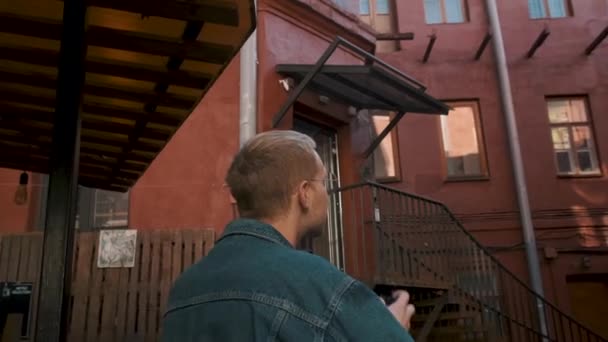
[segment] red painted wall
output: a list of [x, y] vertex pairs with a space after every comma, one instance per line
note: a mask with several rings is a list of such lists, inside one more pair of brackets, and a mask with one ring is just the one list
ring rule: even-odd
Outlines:
[[131, 191], [130, 227], [139, 229], [201, 227], [222, 231], [225, 225], [233, 216], [228, 192], [224, 186], [224, 177], [234, 154], [238, 150], [239, 96], [239, 58], [235, 58], [205, 96], [201, 102]]
[[31, 231], [41, 228], [43, 223], [38, 221], [38, 209], [40, 201], [41, 179], [40, 175], [29, 173], [28, 200], [26, 204], [17, 206], [14, 202], [14, 197], [19, 181], [20, 171], [0, 168], [0, 233], [13, 233]]

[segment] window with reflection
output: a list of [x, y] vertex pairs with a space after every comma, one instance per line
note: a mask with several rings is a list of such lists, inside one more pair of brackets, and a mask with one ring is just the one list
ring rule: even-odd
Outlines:
[[[376, 180], [380, 182], [395, 182], [400, 181], [400, 165], [398, 147], [397, 127], [394, 127], [375, 150], [373, 155], [374, 161], [374, 170]], [[387, 127], [394, 115], [386, 112], [375, 112], [372, 116], [373, 134], [374, 138], [381, 134], [382, 131]]]
[[466, 0], [424, 0], [425, 18], [427, 24], [459, 23], [467, 22], [466, 11]]
[[529, 14], [531, 19], [551, 18], [561, 18], [569, 16], [569, 5], [567, 0], [528, 0]]
[[547, 105], [556, 166], [558, 175], [578, 175], [599, 174], [600, 172], [592, 131], [592, 126], [589, 115], [587, 101], [585, 97], [575, 97], [571, 98], [551, 98], [547, 99]]
[[78, 188], [78, 202], [77, 229], [87, 230], [124, 227], [128, 227], [129, 203], [129, 192], [124, 193], [83, 187]]
[[488, 170], [483, 143], [478, 103], [473, 101], [467, 101], [465, 102], [451, 102], [447, 104], [453, 108], [448, 115], [441, 117], [441, 126], [442, 140], [448, 179], [486, 178], [488, 175]]

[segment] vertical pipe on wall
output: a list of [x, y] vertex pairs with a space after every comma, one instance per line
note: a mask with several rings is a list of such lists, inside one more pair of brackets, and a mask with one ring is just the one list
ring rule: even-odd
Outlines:
[[[532, 221], [521, 152], [510, 82], [506, 57], [497, 6], [495, 0], [486, 0], [489, 22], [493, 38], [493, 46], [496, 59], [496, 65], [503, 110], [506, 122], [510, 152], [520, 214], [528, 266], [532, 288], [539, 296], [544, 296], [540, 267], [534, 228]], [[546, 337], [547, 329], [543, 302], [538, 298], [536, 302], [540, 332]]]
[[252, 33], [241, 49], [240, 62], [240, 80], [239, 133], [239, 144], [242, 145], [256, 134], [257, 104], [257, 66], [258, 62], [257, 49], [257, 28]]

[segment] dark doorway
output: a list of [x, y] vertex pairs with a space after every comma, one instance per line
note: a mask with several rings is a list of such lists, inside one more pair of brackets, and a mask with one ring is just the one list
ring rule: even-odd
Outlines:
[[[310, 251], [327, 259], [339, 268], [343, 268], [344, 264], [343, 253], [343, 242], [340, 207], [340, 195], [331, 193], [328, 210], [328, 221], [323, 230], [322, 235], [315, 237], [305, 237], [300, 244], [300, 248]], [[313, 122], [305, 119], [296, 117], [294, 120], [294, 130], [305, 134], [311, 137], [317, 143], [317, 151], [327, 170], [330, 189], [336, 188], [340, 186], [339, 175], [339, 166], [337, 138], [337, 134], [336, 130]]]

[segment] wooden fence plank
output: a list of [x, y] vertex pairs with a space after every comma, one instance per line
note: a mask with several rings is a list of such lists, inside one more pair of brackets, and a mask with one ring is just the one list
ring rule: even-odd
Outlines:
[[168, 298], [169, 291], [172, 284], [172, 276], [173, 272], [172, 268], [174, 265], [174, 259], [178, 258], [175, 247], [176, 242], [174, 233], [166, 231], [162, 231], [162, 248], [161, 271], [159, 275], [159, 282], [160, 286], [159, 290], [160, 294], [157, 315], [157, 324], [155, 332], [158, 334], [161, 328], [162, 316], [164, 312]]
[[31, 282], [33, 283], [33, 288], [32, 299], [30, 305], [30, 320], [29, 335], [32, 336], [35, 330], [35, 324], [37, 317], [37, 302], [39, 290], [39, 286], [38, 284], [40, 277], [40, 273], [42, 250], [42, 234], [32, 234], [31, 237], [29, 256], [27, 262], [27, 270], [25, 278], [24, 276], [24, 281]]
[[195, 263], [201, 259], [204, 254], [204, 231], [199, 229], [193, 231], [193, 237], [195, 253], [194, 254], [195, 256], [194, 261]]
[[9, 261], [7, 279], [9, 281], [18, 281], [17, 276], [20, 262], [21, 244], [22, 239], [23, 239], [21, 235], [15, 235], [11, 237], [11, 248], [9, 254]]
[[135, 331], [137, 323], [138, 305], [138, 288], [139, 280], [142, 264], [142, 257], [143, 245], [142, 232], [139, 230], [137, 237], [135, 260], [134, 267], [130, 269], [126, 286], [125, 313], [125, 319], [124, 334], [122, 339], [118, 339], [118, 342], [135, 341]]
[[33, 234], [28, 234], [23, 236], [21, 243], [21, 249], [19, 259], [19, 265], [16, 278], [20, 281], [26, 281], [27, 271], [28, 266], [30, 262], [28, 262], [31, 251], [30, 252], [32, 241]]
[[159, 231], [152, 231], [152, 242], [150, 272], [150, 277], [148, 298], [149, 302], [146, 308], [147, 320], [146, 340], [151, 342], [156, 340], [157, 322], [158, 317], [159, 297], [160, 296], [159, 289], [160, 273], [162, 254], [161, 232]]
[[215, 231], [210, 229], [205, 229], [204, 232], [204, 252], [202, 256], [206, 256], [214, 246], [215, 242]]
[[124, 338], [117, 341], [118, 342], [136, 341], [135, 332], [137, 322], [138, 304], [139, 306], [138, 297], [139, 276], [143, 266], [142, 257], [144, 246], [144, 240], [148, 240], [144, 238], [148, 235], [140, 231], [137, 238], [137, 249], [135, 257], [135, 264], [129, 273], [128, 285], [126, 303]]
[[179, 275], [183, 272], [185, 256], [184, 255], [184, 247], [183, 232], [177, 230], [173, 232], [172, 251], [172, 256], [171, 275], [169, 281], [172, 285]]
[[193, 240], [193, 235], [192, 230], [188, 229], [182, 231], [182, 236], [184, 247], [183, 253], [184, 257], [183, 272], [191, 265], [196, 261], [194, 257]]
[[125, 334], [126, 321], [127, 319], [126, 309], [129, 297], [128, 293], [128, 289], [130, 274], [134, 268], [129, 268], [123, 267], [118, 270], [118, 281], [116, 289], [116, 304], [115, 309], [116, 313], [114, 317], [114, 332], [112, 341], [117, 342], [123, 341]]
[[152, 245], [152, 236], [150, 232], [145, 232], [142, 236], [143, 249], [142, 250], [142, 256], [140, 272], [137, 285], [139, 289], [137, 296], [138, 301], [137, 305], [138, 309], [136, 313], [136, 324], [132, 340], [140, 342], [145, 340], [148, 322], [147, 317], [148, 310], [147, 310], [149, 299], [150, 272], [152, 252], [153, 252]]
[[118, 286], [120, 269], [116, 268], [105, 268], [104, 271], [105, 275], [101, 291], [103, 302], [101, 310], [102, 313], [99, 340], [102, 342], [108, 342], [113, 341], [113, 336], [115, 329], [116, 309], [118, 290], [119, 292]]
[[10, 263], [10, 254], [11, 250], [12, 236], [6, 234], [0, 242], [2, 245], [0, 251], [0, 281], [8, 281], [8, 271]]
[[90, 234], [78, 234], [76, 239], [77, 243], [77, 261], [74, 272], [75, 276], [73, 280], [72, 291], [74, 302], [72, 313], [72, 319], [69, 334], [69, 341], [76, 342], [85, 340], [85, 328], [87, 316], [88, 295], [88, 291], [90, 284], [90, 278], [91, 274], [90, 270], [94, 255], [93, 251], [94, 235]]
[[87, 268], [90, 275], [91, 282], [89, 287], [88, 296], [89, 305], [88, 306], [85, 330], [86, 337], [85, 341], [90, 342], [98, 341], [100, 325], [100, 312], [103, 301], [103, 295], [101, 294], [102, 282], [103, 282], [104, 270], [97, 267], [98, 250], [99, 238], [99, 234], [95, 233], [91, 239], [92, 241], [93, 257]]

